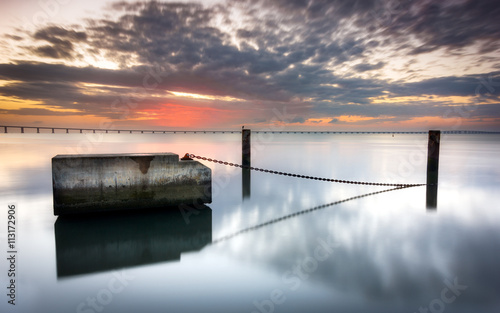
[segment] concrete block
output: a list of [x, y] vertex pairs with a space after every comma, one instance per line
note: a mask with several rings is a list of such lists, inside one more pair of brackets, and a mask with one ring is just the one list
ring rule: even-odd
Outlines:
[[158, 154], [117, 154], [95, 155], [58, 155], [52, 158], [52, 168], [54, 211], [54, 215], [82, 213], [103, 212], [118, 210], [155, 208], [197, 203], [211, 203], [211, 169], [194, 160], [179, 161], [179, 155], [171, 153], [160, 153]]

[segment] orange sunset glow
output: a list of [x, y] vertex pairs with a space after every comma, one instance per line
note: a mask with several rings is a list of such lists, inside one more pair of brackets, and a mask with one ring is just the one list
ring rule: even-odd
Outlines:
[[[14, 2], [4, 9], [13, 17], [0, 23], [0, 125], [25, 125], [98, 127], [105, 124], [135, 129], [239, 129], [242, 124], [265, 130], [276, 124], [296, 129], [340, 130], [344, 129], [403, 130], [424, 130], [432, 126], [495, 130], [500, 128], [500, 49], [498, 45], [500, 30], [493, 31], [497, 19], [479, 4], [468, 1], [451, 1], [448, 5], [414, 1], [395, 6], [392, 0], [365, 4], [374, 6], [369, 14], [347, 2], [321, 4], [329, 15], [312, 14], [313, 1], [304, 9], [298, 5], [247, 1], [231, 2], [212, 0], [199, 3], [188, 0], [179, 3], [160, 1], [134, 3], [90, 0], [84, 10], [76, 3], [58, 7], [58, 13], [47, 20], [35, 21], [25, 17], [28, 7]], [[431, 10], [443, 17], [442, 28], [434, 28]], [[467, 16], [457, 13], [467, 8]]]
[[224, 110], [208, 107], [192, 107], [173, 104], [164, 104], [161, 109], [139, 111], [135, 113], [139, 116], [133, 120], [150, 120], [152, 125], [177, 128], [202, 128], [217, 124], [219, 122], [223, 124], [231, 119], [232, 111]]

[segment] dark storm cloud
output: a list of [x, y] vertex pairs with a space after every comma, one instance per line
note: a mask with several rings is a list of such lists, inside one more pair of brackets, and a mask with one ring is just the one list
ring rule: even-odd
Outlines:
[[58, 44], [60, 45], [55, 45], [53, 46], [47, 45], [39, 47], [33, 48], [32, 51], [36, 54], [43, 57], [46, 57], [58, 59], [72, 59], [73, 55], [72, 54], [73, 49], [72, 45], [66, 45]]
[[75, 41], [84, 41], [87, 39], [87, 35], [83, 32], [79, 32], [72, 30], [68, 30], [64, 28], [55, 26], [51, 26], [49, 27], [43, 28], [39, 30], [34, 33], [33, 38], [40, 40], [45, 40], [53, 44], [59, 44], [65, 39]]
[[364, 63], [358, 64], [354, 66], [354, 69], [359, 72], [363, 72], [381, 68], [386, 64], [383, 62], [379, 62], [375, 64], [368, 64]]
[[412, 46], [412, 53], [417, 54], [432, 51], [443, 47], [450, 50], [469, 46], [475, 43], [480, 43], [482, 53], [494, 51], [499, 48], [498, 41], [500, 37], [500, 2], [495, 0], [435, 1], [395, 0], [323, 1], [319, 0], [303, 1], [292, 1], [281, 0], [277, 1], [262, 1], [263, 5], [277, 9], [289, 15], [301, 15], [310, 32], [326, 31], [326, 25], [334, 25], [331, 20], [338, 22], [344, 19], [352, 19], [358, 27], [362, 28], [368, 33], [382, 32], [386, 36], [397, 40], [402, 45], [407, 43], [409, 36], [415, 36], [422, 44]]
[[[216, 15], [228, 15], [227, 9], [221, 6], [206, 8], [200, 5], [190, 4], [163, 4], [152, 2], [145, 4], [132, 6], [136, 11], [127, 12], [117, 21], [105, 20], [93, 21], [87, 31], [95, 38], [109, 38], [109, 40], [92, 42], [95, 48], [125, 53], [132, 52], [137, 53], [141, 62], [152, 63], [166, 63], [178, 69], [203, 71], [227, 69], [244, 69], [255, 75], [281, 72], [289, 66], [306, 60], [313, 57], [315, 62], [320, 64], [334, 60], [337, 64], [361, 56], [365, 49], [362, 41], [347, 37], [338, 42], [331, 42], [330, 35], [336, 31], [338, 19], [329, 17], [315, 18], [306, 21], [294, 10], [300, 3], [291, 3], [291, 15], [283, 19], [280, 24], [276, 24], [276, 14], [256, 15], [256, 4], [244, 7], [247, 18], [253, 19], [249, 25], [236, 31], [237, 38], [245, 39], [238, 48], [230, 42], [230, 35], [212, 25]], [[353, 14], [353, 6], [347, 3], [340, 3], [338, 8], [333, 12], [337, 15]], [[283, 30], [280, 26], [293, 27], [293, 32]], [[280, 8], [286, 4], [272, 3]], [[251, 45], [257, 43], [258, 49]]]
[[133, 52], [137, 53], [141, 61], [146, 63], [163, 62], [189, 69], [201, 62], [204, 57], [211, 58], [203, 53], [206, 47], [221, 46], [224, 35], [221, 31], [208, 25], [209, 21], [213, 18], [217, 10], [214, 8], [206, 9], [202, 6], [197, 4], [162, 4], [154, 2], [143, 4], [137, 3], [134, 7], [123, 4], [117, 4], [114, 8], [123, 7], [132, 12], [127, 12], [116, 21], [106, 20], [93, 21], [87, 31], [91, 33], [94, 38], [108, 38], [104, 41], [97, 40], [93, 42], [94, 47], [119, 52]]
[[[154, 70], [143, 68], [132, 70], [108, 70], [89, 67], [85, 68], [78, 68], [61, 65], [38, 63], [0, 64], [0, 79], [18, 81], [0, 87], [0, 94], [23, 99], [43, 101], [48, 104], [60, 105], [66, 108], [77, 109], [90, 113], [113, 114], [108, 108], [122, 93], [137, 90], [150, 95], [171, 89], [178, 90], [189, 90], [195, 86], [199, 87], [198, 92], [206, 88], [206, 93], [229, 95], [250, 101], [267, 101], [271, 106], [273, 102], [303, 101], [301, 99], [314, 95], [314, 99], [308, 100], [313, 111], [323, 116], [359, 115], [368, 117], [401, 116], [408, 118], [419, 116], [443, 116], [450, 104], [439, 102], [412, 104], [372, 104], [370, 98], [384, 95], [388, 91], [394, 96], [419, 96], [424, 95], [447, 96], [473, 96], [498, 100], [499, 95], [493, 91], [500, 88], [500, 72], [492, 72], [487, 76], [477, 75], [435, 78], [419, 82], [390, 84], [372, 79], [350, 78], [339, 78], [317, 66], [298, 66], [276, 76], [271, 83], [261, 78], [234, 71], [219, 71], [210, 76], [159, 72], [162, 81], [155, 88], [145, 89], [143, 85], [145, 77], [150, 77], [149, 83], [156, 82], [149, 73], [155, 73]], [[471, 116], [498, 116], [500, 109], [499, 104], [479, 105], [471, 112]], [[86, 95], [84, 87], [74, 85], [82, 82], [104, 85], [98, 88], [107, 92], [102, 95]]]
[[91, 95], [85, 94], [85, 90], [69, 83], [59, 82], [25, 82], [21, 83], [11, 83], [0, 88], [0, 95], [35, 101], [39, 103], [40, 108], [34, 108], [14, 110], [5, 110], [5, 112], [21, 115], [50, 115], [49, 112], [54, 112], [54, 115], [68, 115], [76, 113], [68, 111], [64, 112], [50, 109], [52, 108], [77, 110], [83, 114], [97, 115], [113, 117], [117, 116], [116, 112], [112, 112], [110, 105], [113, 101], [117, 99], [117, 95], [110, 94], [104, 95]]
[[415, 117], [436, 116], [447, 118], [453, 118], [462, 117], [465, 113], [467, 117], [480, 118], [487, 118], [489, 117], [500, 118], [500, 104], [496, 103], [494, 104], [472, 105], [465, 108], [454, 106], [444, 103], [421, 103], [417, 104], [410, 104], [398, 105], [388, 104], [366, 105], [345, 105], [333, 106], [328, 108], [324, 107], [317, 109], [322, 115], [339, 116], [348, 115], [371, 117], [375, 118], [384, 117], [391, 117], [391, 119], [404, 120], [408, 120]]
[[91, 67], [79, 68], [58, 64], [36, 63], [30, 62], [20, 62], [16, 64], [0, 64], [0, 78], [5, 80], [36, 81], [61, 82], [81, 82], [103, 84], [127, 86], [134, 86], [140, 84], [142, 77], [137, 73], [131, 70], [124, 70], [116, 71]]
[[403, 36], [414, 35], [425, 44], [416, 47], [413, 53], [418, 53], [430, 51], [444, 47], [448, 49], [462, 48], [477, 43], [481, 43], [481, 52], [491, 52], [498, 48], [498, 40], [500, 36], [500, 21], [498, 17], [500, 13], [500, 2], [493, 0], [476, 1], [472, 0], [465, 1], [414, 1], [408, 10], [399, 10], [388, 26], [386, 32], [391, 35], [396, 34]]
[[35, 32], [32, 37], [37, 40], [49, 42], [50, 45], [37, 46], [29, 48], [32, 52], [40, 56], [58, 59], [73, 59], [74, 55], [74, 47], [73, 43], [76, 42], [84, 41], [88, 38], [85, 32], [79, 32], [72, 30], [68, 30], [64, 28], [55, 26], [51, 26], [49, 27], [43, 28]]
[[82, 90], [72, 85], [60, 82], [52, 82], [48, 83], [44, 82], [24, 82], [20, 83], [13, 83], [0, 87], [0, 95], [33, 100], [45, 100], [52, 101], [56, 100], [66, 102], [71, 102], [76, 100], [74, 97], [75, 94], [79, 95]]
[[[413, 83], [397, 84], [391, 84], [390, 89], [392, 91], [399, 95], [417, 96], [420, 95], [453, 96], [482, 96], [489, 92], [493, 92], [500, 87], [500, 72], [493, 72], [483, 75], [470, 75], [458, 77], [455, 76], [447, 77], [432, 78]], [[491, 96], [496, 97], [500, 96], [500, 93], [496, 92]]]

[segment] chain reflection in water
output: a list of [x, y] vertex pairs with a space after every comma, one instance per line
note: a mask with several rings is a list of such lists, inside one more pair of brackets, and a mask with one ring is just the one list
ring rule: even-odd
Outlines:
[[398, 187], [384, 190], [365, 194], [344, 199], [326, 204], [321, 205], [308, 209], [300, 211], [287, 215], [278, 218], [272, 219], [266, 222], [241, 230], [229, 235], [213, 240], [211, 244], [214, 244], [225, 241], [232, 238], [242, 234], [262, 228], [280, 222], [299, 216], [306, 214], [326, 208], [332, 206], [347, 202], [358, 199], [383, 193], [412, 187], [416, 186], [400, 186]]

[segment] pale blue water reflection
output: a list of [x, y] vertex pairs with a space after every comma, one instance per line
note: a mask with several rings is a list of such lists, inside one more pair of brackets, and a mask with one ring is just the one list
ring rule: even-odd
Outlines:
[[[205, 162], [213, 171], [213, 192], [211, 237], [214, 241], [269, 221], [273, 222], [204, 247], [199, 251], [182, 252], [180, 259], [63, 277], [57, 275], [55, 218], [52, 214], [52, 199], [50, 158], [57, 154], [76, 152], [87, 153], [170, 152], [182, 155], [187, 152], [236, 163], [241, 162], [240, 134], [108, 135], [93, 141], [85, 134], [9, 134], [0, 136], [2, 160], [0, 190], [2, 208], [13, 201], [18, 207], [18, 310], [24, 312], [308, 312], [418, 312], [420, 307], [439, 312], [499, 312], [500, 271], [497, 265], [500, 254], [500, 215], [496, 207], [500, 200], [499, 135], [445, 135], [442, 139], [437, 211], [428, 211], [425, 204], [425, 187], [406, 188], [365, 197], [306, 212], [302, 211], [360, 195], [388, 189], [384, 187], [346, 185], [299, 179], [258, 172], [251, 172], [250, 196], [243, 198], [242, 169]], [[315, 176], [378, 182], [425, 183], [426, 135], [330, 135], [253, 133], [252, 166]], [[171, 234], [147, 237], [143, 228], [135, 239], [133, 234], [120, 243], [134, 253], [144, 248], [146, 241], [159, 252], [163, 245], [176, 245]], [[11, 310], [5, 298], [0, 307]], [[1, 218], [2, 225], [7, 225], [5, 213]], [[113, 247], [114, 239], [102, 242]], [[89, 254], [86, 247], [75, 252]], [[1, 267], [7, 269], [4, 259]]]

